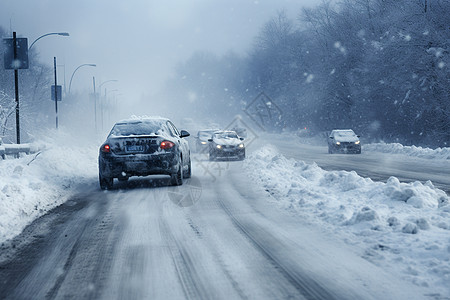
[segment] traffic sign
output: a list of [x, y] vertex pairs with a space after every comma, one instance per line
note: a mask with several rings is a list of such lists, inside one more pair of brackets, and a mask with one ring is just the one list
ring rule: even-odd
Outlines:
[[[57, 95], [58, 101], [61, 101], [62, 99], [62, 87], [61, 85], [57, 85]], [[54, 101], [55, 101], [55, 85], [52, 85], [51, 88], [51, 100]]]
[[13, 38], [4, 38], [3, 40], [5, 45], [4, 62], [4, 69], [28, 69], [28, 49], [27, 38], [16, 38], [16, 48], [17, 50], [16, 59], [14, 59], [14, 47]]

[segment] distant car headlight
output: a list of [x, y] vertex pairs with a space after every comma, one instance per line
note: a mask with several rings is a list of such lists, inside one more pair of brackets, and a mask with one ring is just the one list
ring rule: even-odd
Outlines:
[[340, 142], [336, 142], [336, 145], [340, 145]]
[[355, 144], [360, 144], [360, 141], [356, 141]]
[[217, 150], [218, 149], [221, 149], [223, 147], [220, 145], [216, 145]]
[[204, 145], [208, 143], [206, 141], [202, 141], [201, 144]]
[[244, 148], [244, 144], [242, 143], [237, 146], [240, 148]]

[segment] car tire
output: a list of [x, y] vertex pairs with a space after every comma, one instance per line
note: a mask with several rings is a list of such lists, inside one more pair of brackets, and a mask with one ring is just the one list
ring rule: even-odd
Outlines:
[[184, 177], [185, 178], [191, 178], [192, 174], [191, 165], [191, 159], [189, 159], [188, 168], [188, 170]]
[[333, 154], [333, 152], [331, 148], [329, 146], [328, 151], [328, 153], [331, 154]]
[[211, 152], [209, 154], [209, 160], [212, 161], [216, 160], [216, 159], [215, 155]]
[[180, 162], [179, 167], [177, 172], [171, 175], [171, 185], [175, 186], [179, 186], [183, 184], [183, 167], [180, 159]]
[[113, 177], [106, 177], [101, 175], [103, 174], [99, 173], [99, 178], [100, 188], [103, 190], [107, 190], [112, 189], [113, 185]]

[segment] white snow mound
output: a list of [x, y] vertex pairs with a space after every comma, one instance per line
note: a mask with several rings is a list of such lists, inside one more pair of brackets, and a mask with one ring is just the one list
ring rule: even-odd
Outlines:
[[84, 185], [96, 183], [98, 174], [97, 159], [97, 145], [87, 147], [80, 145], [78, 140], [74, 140], [73, 136], [67, 135], [61, 132], [53, 132], [53, 138], [46, 138], [39, 146], [41, 152], [16, 159], [0, 160], [0, 243], [17, 235], [31, 222], [53, 208], [63, 203], [68, 199], [78, 190], [80, 185]]
[[411, 156], [423, 158], [434, 159], [450, 159], [450, 148], [448, 147], [434, 149], [418, 147], [419, 146], [405, 146], [401, 144], [397, 143], [373, 143], [371, 144], [363, 145], [363, 151], [369, 151], [387, 153], [401, 154]]
[[393, 176], [385, 183], [361, 177], [356, 172], [336, 171], [325, 171], [316, 165], [285, 158], [274, 146], [266, 146], [246, 158], [245, 165], [250, 177], [272, 196], [268, 198], [275, 201], [284, 208], [298, 215], [308, 222], [319, 226], [339, 236], [350, 245], [358, 245], [361, 249], [361, 255], [370, 261], [387, 269], [398, 268], [405, 278], [420, 286], [430, 287], [430, 292], [450, 296], [450, 218], [450, 200], [444, 191], [435, 188], [431, 182], [402, 183]]

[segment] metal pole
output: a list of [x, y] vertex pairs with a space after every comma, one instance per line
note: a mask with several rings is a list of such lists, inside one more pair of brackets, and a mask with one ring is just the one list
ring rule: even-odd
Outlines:
[[94, 112], [95, 118], [94, 116], [95, 122], [95, 131], [97, 134], [97, 118], [96, 101], [96, 97], [97, 99], [96, 93], [95, 76], [93, 76], [93, 82], [94, 98]]
[[[18, 70], [16, 65], [14, 70], [15, 86], [15, 90], [16, 110], [16, 128], [17, 144], [20, 144], [20, 124], [19, 103], [19, 97], [18, 76]], [[16, 32], [13, 32], [13, 38], [14, 58], [14, 62], [15, 60], [16, 62], [18, 53], [17, 54], [16, 34]]]
[[55, 103], [56, 121], [56, 129], [58, 129], [58, 108], [57, 104], [58, 100], [57, 87], [57, 72], [56, 57], [54, 57], [54, 77], [55, 87], [54, 91]]
[[103, 133], [104, 126], [103, 128], [104, 122], [104, 105], [106, 101], [106, 89], [105, 87], [105, 92], [103, 100], [101, 102], [101, 127]]

